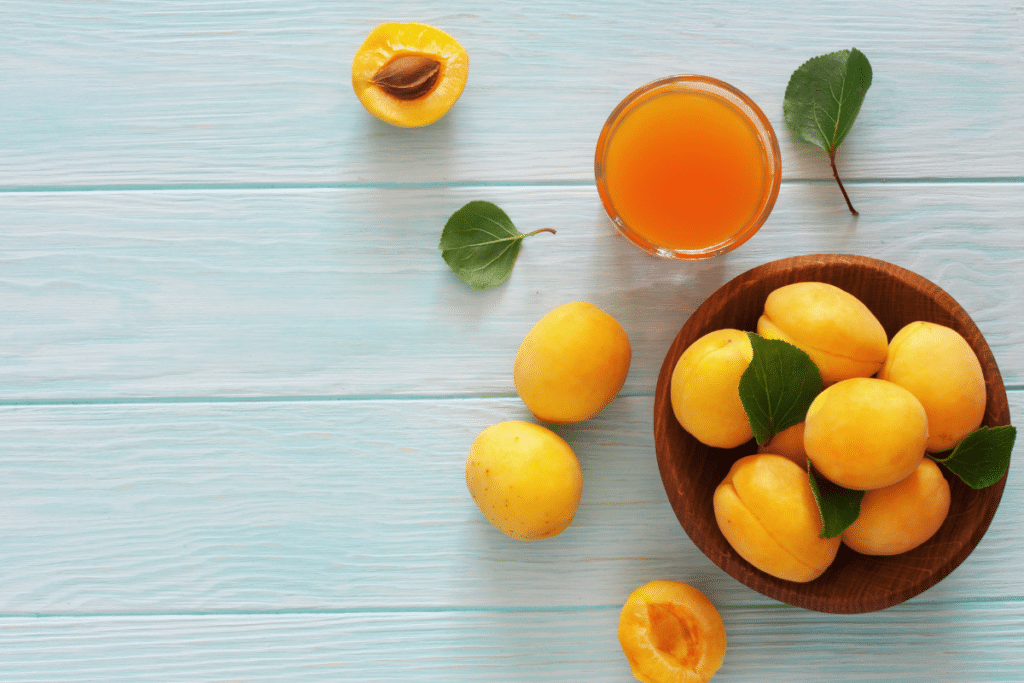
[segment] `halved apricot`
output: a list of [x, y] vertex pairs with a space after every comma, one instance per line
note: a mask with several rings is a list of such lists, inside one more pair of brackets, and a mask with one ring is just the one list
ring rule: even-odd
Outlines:
[[389, 22], [378, 25], [369, 35], [354, 55], [352, 70], [353, 87], [360, 101], [371, 114], [395, 126], [414, 127], [429, 125], [444, 116], [459, 98], [467, 82], [469, 62], [466, 50], [450, 34], [426, 24]]
[[724, 624], [717, 609], [701, 591], [687, 584], [676, 581], [655, 580], [637, 588], [628, 598], [620, 615], [618, 637], [634, 676], [644, 683], [705, 683], [719, 670], [723, 663], [726, 646], [726, 636]]

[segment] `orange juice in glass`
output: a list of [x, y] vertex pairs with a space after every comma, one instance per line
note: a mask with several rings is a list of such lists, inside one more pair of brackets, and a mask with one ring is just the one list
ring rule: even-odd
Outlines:
[[639, 247], [657, 255], [685, 259], [710, 258], [734, 249], [756, 233], [774, 206], [781, 178], [781, 157], [774, 130], [762, 111], [746, 95], [724, 82], [704, 76], [688, 75], [660, 79], [636, 90], [615, 108], [601, 131], [596, 150], [595, 171], [597, 186], [603, 205], [617, 230]]

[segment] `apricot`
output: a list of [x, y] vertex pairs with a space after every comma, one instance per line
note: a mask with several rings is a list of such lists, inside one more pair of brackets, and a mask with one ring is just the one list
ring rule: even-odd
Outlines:
[[929, 322], [917, 321], [907, 325], [894, 335], [889, 345], [888, 358], [877, 376], [906, 388], [921, 402], [928, 417], [929, 433], [926, 450], [933, 453], [949, 450], [982, 424], [986, 405], [986, 385], [980, 362], [968, 343], [959, 333], [948, 327]]
[[866, 490], [889, 486], [909, 476], [922, 461], [928, 436], [928, 421], [924, 408], [912, 393], [896, 384], [876, 378], [852, 378], [837, 383], [823, 390], [809, 406], [805, 421], [804, 446], [808, 457], [816, 469], [829, 480], [846, 488]]
[[937, 532], [948, 514], [951, 499], [950, 488], [934, 460], [925, 457], [910, 476], [892, 485], [866, 492], [862, 500], [860, 514], [856, 521], [842, 533], [842, 541], [855, 551], [870, 555], [894, 555], [908, 551], [922, 544]]
[[752, 360], [753, 352], [747, 333], [736, 329], [727, 328], [711, 332], [699, 338], [684, 350], [673, 370], [670, 386], [670, 398], [674, 414], [682, 427], [701, 442], [712, 447], [733, 448], [749, 440], [754, 436], [738, 392], [740, 378]]
[[571, 302], [551, 310], [538, 321], [522, 341], [514, 361], [513, 380], [519, 396], [537, 419], [550, 423], [571, 423], [589, 419], [605, 408], [615, 397], [624, 385], [631, 362], [631, 346], [625, 330], [611, 315], [589, 302]]
[[723, 663], [726, 647], [726, 632], [720, 613], [701, 591], [685, 583], [674, 581], [655, 580], [639, 587], [628, 597], [620, 614], [618, 633], [620, 643], [635, 677], [645, 683], [705, 683], [719, 670]]
[[580, 501], [582, 492], [582, 470], [570, 445], [557, 434], [543, 426], [523, 421], [504, 421], [491, 426], [481, 432], [472, 443], [466, 464], [466, 482], [471, 495], [484, 516], [501, 532], [518, 540], [530, 541], [552, 537], [561, 533], [571, 524]]
[[821, 282], [800, 282], [781, 287], [770, 293], [766, 300], [764, 311], [757, 324], [757, 331], [762, 337], [786, 341], [796, 346], [808, 354], [818, 367], [825, 385], [853, 377], [870, 377], [882, 367], [888, 351], [887, 336], [880, 322], [864, 304], [851, 294], [833, 285]]
[[773, 454], [753, 454], [736, 461], [721, 484], [716, 488], [713, 498], [715, 518], [722, 533], [731, 546], [745, 559], [759, 569], [775, 577], [796, 582], [808, 582], [820, 576], [832, 564], [840, 544], [840, 538], [823, 539], [821, 518], [806, 471], [787, 458]]
[[757, 450], [762, 453], [770, 453], [783, 456], [791, 460], [803, 469], [807, 468], [807, 457], [804, 445], [805, 422], [801, 422], [774, 435], [771, 439]]
[[356, 52], [352, 67], [352, 84], [358, 99], [371, 114], [391, 124], [402, 127], [416, 127], [429, 125], [444, 116], [461, 96], [468, 78], [468, 53], [450, 34], [426, 24], [389, 22], [378, 25], [368, 36]]

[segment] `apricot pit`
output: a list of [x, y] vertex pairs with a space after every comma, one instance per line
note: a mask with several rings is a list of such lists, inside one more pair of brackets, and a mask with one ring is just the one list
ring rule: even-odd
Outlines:
[[372, 31], [357, 51], [352, 64], [352, 84], [359, 100], [371, 114], [391, 124], [402, 127], [426, 126], [443, 117], [461, 96], [468, 77], [468, 53], [450, 34], [426, 24], [389, 22], [381, 24]]

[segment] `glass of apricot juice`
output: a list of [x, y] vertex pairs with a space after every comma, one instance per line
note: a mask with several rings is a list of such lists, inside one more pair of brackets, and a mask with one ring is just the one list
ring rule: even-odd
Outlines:
[[636, 245], [656, 255], [682, 259], [710, 258], [734, 249], [757, 232], [774, 206], [781, 178], [781, 155], [773, 127], [758, 106], [739, 90], [717, 79], [695, 75], [682, 75], [657, 80], [634, 91], [614, 109], [600, 133], [595, 160], [596, 185], [603, 204], [616, 229]]

